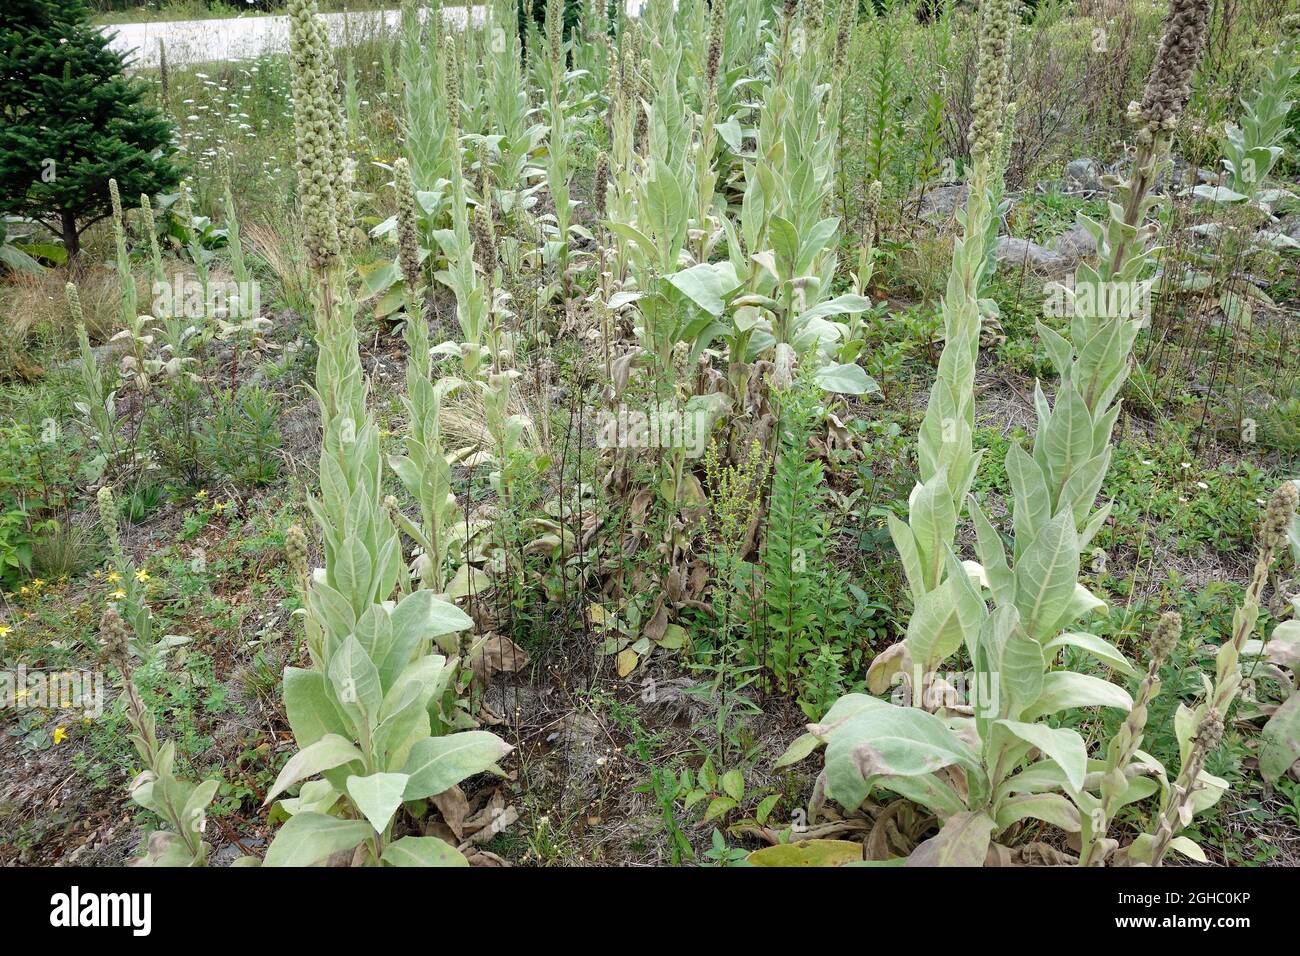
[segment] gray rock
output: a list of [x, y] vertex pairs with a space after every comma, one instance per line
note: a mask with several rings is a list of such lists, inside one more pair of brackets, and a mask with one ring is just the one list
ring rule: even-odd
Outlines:
[[1077, 158], [1068, 163], [1065, 170], [1065, 186], [1067, 190], [1083, 192], [1096, 192], [1102, 189], [1101, 178], [1105, 170], [1101, 163], [1091, 158]]
[[995, 252], [998, 264], [1016, 268], [1022, 268], [1049, 276], [1062, 276], [1068, 273], [1072, 264], [1070, 259], [1061, 253], [1030, 241], [1018, 238], [1004, 236], [999, 239]]
[[962, 183], [935, 187], [926, 192], [922, 198], [918, 212], [919, 218], [930, 223], [940, 223], [953, 219], [957, 208], [966, 202], [969, 189], [967, 184]]
[[1070, 229], [1055, 238], [1050, 244], [1053, 250], [1068, 259], [1073, 263], [1077, 263], [1080, 259], [1094, 255], [1097, 247], [1093, 235], [1079, 223], [1075, 223]]
[[92, 346], [91, 351], [97, 363], [102, 366], [116, 362], [120, 358], [131, 351], [131, 342], [127, 337], [122, 338], [109, 341], [97, 346]]

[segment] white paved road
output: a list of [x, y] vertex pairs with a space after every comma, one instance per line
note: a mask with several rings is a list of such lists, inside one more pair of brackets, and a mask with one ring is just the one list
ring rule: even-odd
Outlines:
[[[125, 53], [133, 51], [133, 67], [156, 68], [159, 62], [159, 40], [164, 41], [169, 64], [190, 64], [255, 58], [266, 53], [286, 53], [289, 47], [289, 16], [278, 15], [216, 19], [117, 24], [101, 28], [107, 33], [115, 33], [110, 46]], [[355, 12], [346, 14], [349, 22], [346, 32], [343, 13], [321, 14], [335, 46], [343, 45], [346, 33], [357, 39], [397, 30], [400, 25], [400, 10]], [[468, 7], [443, 8], [445, 19], [458, 25], [464, 24]], [[475, 20], [480, 23], [485, 7], [474, 7]]]
[[[259, 16], [235, 18], [117, 24], [100, 28], [107, 33], [115, 33], [111, 47], [133, 55], [132, 65], [138, 68], [157, 68], [159, 61], [159, 39], [165, 43], [169, 64], [191, 64], [255, 58], [266, 53], [286, 53], [289, 47], [288, 16]], [[355, 40], [397, 30], [400, 26], [400, 10], [322, 14], [334, 46], [342, 46], [349, 33]], [[443, 7], [444, 18], [458, 26], [464, 26], [467, 10], [472, 9], [475, 22], [481, 23], [486, 11], [484, 6]], [[627, 0], [628, 14], [638, 16], [642, 0]]]

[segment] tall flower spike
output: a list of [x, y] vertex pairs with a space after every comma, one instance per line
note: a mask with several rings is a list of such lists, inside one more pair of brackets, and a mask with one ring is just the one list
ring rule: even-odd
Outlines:
[[607, 212], [607, 196], [609, 168], [607, 154], [602, 152], [598, 155], [595, 173], [594, 197], [596, 211], [598, 218], [605, 219]]
[[710, 93], [714, 89], [721, 61], [722, 48], [726, 24], [725, 4], [724, 0], [714, 0], [711, 11], [705, 69], [706, 82]]
[[545, 28], [549, 45], [548, 50], [553, 69], [562, 69], [563, 63], [563, 44], [564, 12], [565, 4], [564, 0], [547, 0], [545, 11]]
[[100, 652], [105, 660], [121, 669], [128, 668], [129, 652], [129, 637], [128, 626], [114, 606], [109, 605], [102, 614], [100, 628]]
[[112, 490], [109, 486], [105, 485], [97, 491], [97, 503], [100, 516], [101, 527], [108, 541], [112, 555], [119, 560], [123, 553], [118, 525], [116, 506]]
[[406, 285], [409, 310], [416, 301], [416, 292], [420, 277], [419, 248], [414, 189], [408, 162], [405, 158], [397, 158], [393, 167], [397, 209], [398, 255], [399, 266]]
[[448, 35], [443, 38], [443, 67], [445, 92], [447, 100], [448, 122], [454, 137], [458, 140], [460, 132], [460, 70], [455, 41], [452, 36]]
[[1009, 83], [1009, 65], [1012, 36], [1017, 17], [1016, 0], [985, 0], [981, 5], [976, 82], [972, 108], [973, 117], [969, 133], [971, 161], [977, 163], [982, 159], [994, 160], [1002, 127]]
[[142, 212], [148, 234], [155, 281], [165, 281], [162, 268], [161, 252], [158, 241], [156, 222], [150, 198], [147, 193], [142, 193], [140, 197]]
[[1137, 116], [1144, 125], [1145, 136], [1153, 137], [1160, 133], [1173, 130], [1190, 96], [1191, 80], [1203, 46], [1212, 0], [1173, 0], [1165, 21], [1165, 29]]
[[69, 308], [75, 326], [84, 330], [85, 324], [84, 313], [77, 286], [69, 281], [65, 286], [65, 293]]
[[335, 101], [328, 83], [328, 47], [316, 25], [316, 0], [289, 0], [290, 41], [295, 128], [296, 161], [305, 238], [310, 266], [323, 272], [336, 264], [340, 254], [337, 201], [333, 184], [343, 171], [337, 168], [334, 128], [330, 115]]
[[1181, 637], [1182, 631], [1182, 622], [1181, 615], [1173, 610], [1163, 614], [1153, 632], [1151, 642], [1152, 659], [1158, 663], [1163, 662], [1173, 651]]
[[1277, 488], [1267, 504], [1261, 534], [1261, 543], [1264, 548], [1276, 549], [1285, 541], [1292, 519], [1296, 513], [1300, 497], [1300, 491], [1294, 481], [1286, 481]]
[[475, 207], [471, 225], [475, 257], [484, 271], [486, 277], [490, 282], [497, 265], [497, 253], [494, 229], [490, 208], [485, 202]]
[[118, 185], [116, 179], [110, 177], [108, 184], [111, 202], [113, 221], [114, 234], [120, 237], [124, 230], [123, 212]]

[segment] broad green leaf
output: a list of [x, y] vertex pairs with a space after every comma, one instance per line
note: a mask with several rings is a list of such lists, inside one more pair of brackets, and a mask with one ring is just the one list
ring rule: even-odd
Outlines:
[[1045, 675], [1042, 694], [1024, 718], [1030, 720], [1076, 707], [1107, 706], [1128, 712], [1132, 706], [1132, 699], [1124, 689], [1100, 678], [1068, 671], [1058, 671]]
[[751, 852], [747, 859], [753, 866], [774, 867], [835, 867], [862, 860], [863, 847], [860, 842], [837, 840], [805, 840], [791, 843], [774, 845]]
[[1030, 635], [1041, 642], [1050, 636], [1050, 630], [1060, 618], [1074, 596], [1079, 570], [1079, 548], [1073, 517], [1068, 511], [1062, 511], [1043, 526], [1016, 563], [1014, 571], [1016, 586], [1016, 605], [1020, 612], [1022, 625]]
[[668, 282], [704, 311], [713, 316], [721, 316], [725, 310], [724, 298], [738, 286], [734, 272], [730, 264], [699, 263], [667, 277]]
[[379, 710], [383, 696], [380, 677], [374, 663], [356, 638], [350, 634], [339, 646], [329, 664], [329, 678], [339, 701], [348, 712], [360, 712], [371, 725], [377, 723]]
[[722, 790], [729, 796], [738, 801], [742, 798], [744, 791], [744, 783], [741, 771], [734, 769], [728, 771], [722, 775], [720, 782]]
[[1261, 743], [1258, 760], [1261, 773], [1268, 782], [1274, 783], [1300, 759], [1300, 694], [1292, 694], [1272, 715], [1261, 732]]
[[264, 805], [269, 805], [276, 796], [299, 781], [353, 761], [364, 761], [364, 755], [351, 741], [337, 734], [330, 733], [299, 751], [286, 763], [266, 797]]
[[1053, 652], [1067, 646], [1080, 648], [1104, 663], [1114, 668], [1127, 676], [1137, 677], [1137, 671], [1122, 653], [1110, 643], [1092, 634], [1081, 632], [1066, 632], [1047, 642], [1044, 646], [1044, 651]]
[[442, 737], [430, 737], [417, 742], [412, 749], [403, 771], [410, 777], [403, 795], [405, 800], [414, 800], [433, 796], [444, 792], [471, 776], [489, 770], [512, 749], [495, 735], [484, 731], [466, 731]]
[[1017, 542], [1025, 544], [1033, 540], [1040, 528], [1048, 521], [1051, 511], [1051, 499], [1041, 470], [1033, 458], [1014, 442], [1009, 449], [1005, 461], [1006, 471], [1012, 487], [1014, 500], [1013, 519]]
[[1187, 836], [1178, 836], [1169, 841], [1169, 849], [1174, 850], [1194, 861], [1205, 864], [1209, 864], [1209, 860], [1201, 846]]
[[907, 858], [907, 867], [955, 866], [976, 867], [983, 865], [995, 825], [994, 820], [985, 813], [968, 811], [951, 817], [945, 822], [937, 835], [919, 844]]
[[355, 804], [377, 832], [383, 833], [403, 799], [403, 794], [409, 778], [406, 774], [378, 772], [365, 776], [349, 776], [346, 782], [346, 789]]
[[1045, 665], [1041, 647], [1020, 628], [1018, 613], [1013, 605], [999, 608], [986, 622], [981, 634], [981, 646], [984, 657], [981, 668], [981, 682], [977, 684], [977, 692], [983, 696], [986, 683], [996, 687], [1001, 699], [994, 701], [979, 700], [978, 715], [985, 718], [1004, 716], [1018, 717], [1037, 700], [1042, 691]]
[[862, 395], [879, 391], [877, 383], [855, 362], [845, 364], [829, 365], [818, 369], [814, 376], [816, 383], [827, 392], [852, 395]]
[[1078, 833], [1082, 828], [1079, 811], [1066, 797], [1053, 793], [1022, 794], [1003, 801], [998, 808], [996, 818], [997, 829], [1001, 830], [1027, 818], [1042, 820], [1070, 833]]
[[393, 646], [383, 661], [377, 661], [387, 682], [402, 671], [422, 642], [473, 628], [473, 620], [459, 608], [440, 598], [428, 589], [420, 589], [408, 595], [396, 605], [391, 614], [393, 630]]
[[724, 816], [732, 810], [738, 805], [736, 800], [728, 796], [713, 798], [710, 802], [702, 821], [706, 823]]
[[334, 696], [326, 676], [320, 672], [291, 667], [284, 670], [283, 689], [286, 714], [295, 739], [300, 747], [310, 746], [327, 734], [349, 735], [352, 731], [334, 701]]
[[1052, 728], [1045, 725], [1007, 720], [1000, 720], [995, 723], [995, 728], [1004, 730], [1037, 749], [1045, 756], [1051, 759], [1064, 774], [1069, 785], [1075, 791], [1082, 789], [1087, 767], [1087, 754], [1085, 740], [1075, 731], [1068, 728]]
[[971, 749], [937, 717], [920, 709], [886, 706], [861, 710], [835, 728], [827, 737], [826, 766], [826, 794], [848, 809], [856, 809], [871, 791], [870, 778], [884, 775], [915, 776], [933, 772], [948, 766], [959, 765], [980, 773], [979, 763]]
[[458, 850], [442, 840], [434, 837], [406, 836], [386, 846], [380, 861], [385, 865], [400, 867], [460, 867], [469, 865], [467, 860]]
[[293, 816], [282, 826], [268, 849], [263, 865], [277, 867], [296, 867], [309, 866], [324, 860], [334, 853], [353, 848], [374, 834], [370, 824], [363, 820], [347, 820], [318, 813], [308, 812]]

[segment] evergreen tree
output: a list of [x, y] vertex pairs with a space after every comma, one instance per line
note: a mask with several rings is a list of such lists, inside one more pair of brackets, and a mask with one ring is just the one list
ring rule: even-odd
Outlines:
[[77, 255], [83, 230], [111, 213], [108, 179], [116, 178], [123, 198], [169, 190], [178, 184], [179, 172], [173, 163], [173, 128], [161, 112], [143, 102], [148, 85], [124, 75], [124, 57], [109, 47], [109, 39], [91, 24], [88, 0], [5, 0], [0, 5], [0, 213], [33, 217], [62, 237], [70, 260]]

